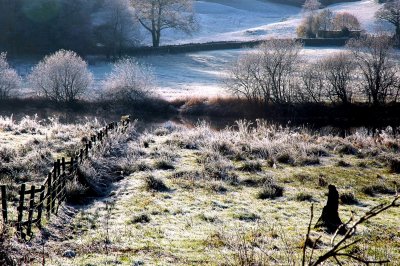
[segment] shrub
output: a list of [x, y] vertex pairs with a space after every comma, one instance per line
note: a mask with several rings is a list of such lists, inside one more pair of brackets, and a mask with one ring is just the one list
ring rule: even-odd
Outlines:
[[162, 180], [153, 176], [149, 175], [144, 178], [145, 184], [145, 188], [149, 191], [155, 191], [160, 192], [169, 191], [169, 189]]
[[154, 77], [148, 68], [139, 64], [134, 58], [124, 58], [115, 63], [111, 72], [103, 83], [103, 89], [106, 97], [117, 101], [130, 103], [143, 101], [147, 99], [151, 96], [154, 89]]
[[93, 78], [91, 73], [87, 68], [87, 63], [73, 51], [61, 50], [51, 55], [46, 57], [34, 67], [32, 72], [28, 78], [30, 83], [39, 95], [56, 102], [61, 102], [70, 103], [75, 101], [81, 97], [91, 85]]
[[259, 199], [274, 199], [278, 197], [282, 197], [283, 196], [284, 188], [278, 185], [274, 184], [267, 184], [263, 186], [262, 190], [258, 192], [257, 197]]

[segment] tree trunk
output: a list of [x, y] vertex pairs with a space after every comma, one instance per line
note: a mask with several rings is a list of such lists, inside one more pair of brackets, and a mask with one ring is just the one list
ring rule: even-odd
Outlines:
[[[335, 186], [333, 185], [329, 185], [329, 190], [327, 203], [324, 207], [322, 213], [315, 226], [315, 228], [325, 228], [328, 233], [333, 233], [343, 224], [339, 216], [338, 210], [339, 202], [339, 194]], [[346, 232], [346, 228], [342, 227], [339, 231], [340, 235]]]

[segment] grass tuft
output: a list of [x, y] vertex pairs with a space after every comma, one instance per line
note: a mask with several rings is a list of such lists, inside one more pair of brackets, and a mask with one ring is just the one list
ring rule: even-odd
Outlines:
[[169, 191], [169, 189], [162, 180], [151, 175], [149, 175], [144, 178], [146, 191], [147, 190], [149, 191], [153, 191], [162, 192]]
[[274, 184], [265, 184], [261, 190], [257, 194], [257, 198], [260, 199], [274, 199], [278, 197], [282, 197], [283, 196], [284, 188], [278, 185]]

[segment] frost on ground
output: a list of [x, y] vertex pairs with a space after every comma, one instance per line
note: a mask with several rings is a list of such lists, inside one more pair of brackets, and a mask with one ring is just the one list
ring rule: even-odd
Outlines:
[[32, 117], [26, 116], [17, 121], [12, 117], [0, 117], [0, 183], [7, 185], [10, 193], [10, 200], [15, 201], [18, 195], [17, 189], [21, 183], [28, 182], [34, 184], [42, 183], [47, 176], [54, 160], [74, 155], [82, 140], [86, 139], [95, 129], [102, 127], [98, 120], [87, 120], [77, 124], [64, 124], [59, 122], [58, 118], [54, 117], [44, 120], [39, 119], [37, 116]]
[[[236, 0], [232, 1], [220, 0], [211, 0], [207, 1], [197, 1], [195, 6], [200, 26], [200, 31], [194, 32], [190, 37], [173, 31], [165, 31], [162, 43], [165, 44], [199, 43], [217, 41], [241, 41], [258, 40], [273, 37], [279, 38], [292, 37], [296, 37], [296, 28], [300, 24], [303, 15], [300, 8], [282, 4], [272, 3], [267, 1], [253, 0]], [[336, 4], [326, 7], [335, 12], [348, 12], [354, 15], [359, 19], [362, 28], [369, 32], [374, 32], [377, 28], [374, 15], [381, 5], [373, 0], [364, 0], [353, 2]]]
[[[263, 1], [253, 0], [237, 0], [233, 1], [219, 0], [208, 1], [196, 1], [196, 7], [199, 14], [200, 30], [191, 36], [180, 35], [174, 32], [166, 32], [163, 36], [164, 44], [221, 41], [241, 41], [263, 39], [270, 37], [296, 37], [296, 28], [302, 20], [301, 10], [295, 7]], [[248, 49], [239, 50], [211, 51], [172, 55], [161, 55], [138, 57], [138, 61], [150, 66], [153, 70], [157, 80], [157, 93], [166, 98], [172, 99], [190, 96], [216, 96], [227, 95], [222, 82], [229, 68], [239, 55]], [[345, 3], [328, 6], [335, 12], [348, 12], [354, 14], [360, 20], [362, 28], [372, 32], [376, 26], [374, 15], [380, 6], [373, 0], [365, 0], [355, 2]], [[89, 61], [89, 69], [93, 72], [95, 81], [89, 97], [94, 97], [99, 94], [99, 88], [106, 75], [111, 71], [112, 63], [105, 61], [98, 61], [94, 59]], [[15, 58], [10, 62], [22, 76], [26, 76], [34, 65], [38, 62], [41, 58]], [[314, 59], [326, 56], [338, 50], [337, 48], [306, 48], [303, 53], [306, 58]], [[29, 84], [25, 84], [26, 89], [24, 95], [33, 93], [29, 90]]]
[[[67, 222], [68, 226], [64, 233], [48, 240], [45, 246], [46, 265], [101, 265], [105, 264], [138, 265], [291, 265], [300, 263], [302, 247], [309, 218], [309, 207], [312, 201], [315, 205], [315, 216], [319, 215], [326, 200], [327, 184], [336, 184], [341, 195], [340, 216], [346, 221], [354, 211], [357, 218], [376, 204], [389, 201], [398, 187], [400, 163], [398, 156], [400, 142], [390, 134], [390, 129], [381, 132], [374, 137], [360, 131], [344, 138], [327, 135], [312, 134], [301, 128], [290, 129], [271, 126], [261, 120], [254, 125], [242, 120], [233, 128], [215, 131], [203, 123], [190, 129], [169, 123], [157, 129], [127, 138], [127, 142], [118, 158], [113, 157], [113, 163], [123, 164], [127, 176], [108, 197], [99, 200], [88, 206], [77, 207]], [[382, 214], [360, 228], [356, 235], [362, 236], [363, 242], [351, 251], [364, 258], [389, 259], [396, 263], [400, 258], [399, 212], [396, 208]], [[322, 231], [312, 232], [311, 241], [323, 236], [317, 244], [316, 255], [328, 250], [331, 236]], [[72, 258], [63, 255], [68, 251], [73, 251], [76, 256]], [[243, 259], [249, 264], [239, 264]]]

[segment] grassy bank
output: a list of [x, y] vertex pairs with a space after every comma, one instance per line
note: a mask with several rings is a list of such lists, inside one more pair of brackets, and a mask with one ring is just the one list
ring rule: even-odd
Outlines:
[[[131, 132], [107, 162], [111, 165], [122, 165], [125, 176], [105, 198], [98, 199], [93, 204], [66, 208], [68, 215], [49, 225], [47, 229], [39, 234], [30, 248], [31, 264], [40, 264], [44, 256], [47, 265], [114, 265], [286, 265], [300, 263], [302, 248], [310, 214], [309, 207], [312, 202], [315, 206], [315, 217], [319, 216], [325, 203], [328, 184], [335, 184], [339, 190], [341, 202], [339, 212], [343, 221], [347, 221], [354, 211], [356, 217], [360, 217], [373, 206], [390, 200], [398, 188], [400, 167], [399, 154], [400, 141], [387, 131], [373, 137], [361, 132], [345, 137], [315, 135], [301, 129], [293, 129], [271, 126], [262, 121], [253, 125], [241, 120], [235, 127], [215, 132], [206, 124], [202, 123], [192, 129], [171, 124], [143, 133]], [[389, 258], [394, 266], [400, 260], [399, 216], [398, 209], [390, 209], [359, 228], [357, 235], [363, 239], [356, 249], [346, 251], [371, 259]], [[321, 235], [316, 251], [316, 256], [329, 249], [331, 235], [313, 229], [311, 237], [314, 242]], [[96, 173], [108, 173], [98, 165], [92, 164], [86, 169], [87, 177]]]

